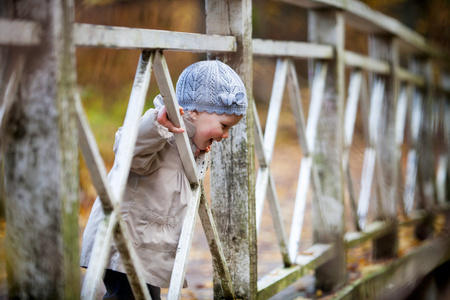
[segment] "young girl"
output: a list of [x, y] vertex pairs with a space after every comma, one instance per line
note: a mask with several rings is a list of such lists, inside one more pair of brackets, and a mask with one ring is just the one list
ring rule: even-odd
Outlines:
[[[191, 188], [183, 168], [173, 134], [184, 132], [184, 129], [175, 127], [168, 117], [161, 96], [159, 95], [154, 100], [155, 108], [147, 111], [141, 119], [133, 158], [121, 208], [122, 217], [126, 223], [137, 254], [143, 267], [145, 279], [152, 299], [160, 299], [160, 287], [168, 288], [183, 222], [191, 195]], [[176, 86], [176, 95], [181, 108], [185, 125], [194, 156], [210, 151], [212, 143], [227, 138], [229, 129], [240, 121], [247, 111], [247, 99], [245, 87], [238, 75], [227, 65], [219, 61], [200, 61], [185, 69], [180, 76]], [[133, 299], [133, 295], [117, 250], [113, 243], [111, 247], [111, 255], [104, 278], [107, 291], [103, 299]], [[88, 266], [98, 225], [104, 215], [98, 198], [95, 202], [84, 233], [80, 265], [84, 268]], [[121, 128], [116, 134], [115, 152], [121, 136]]]

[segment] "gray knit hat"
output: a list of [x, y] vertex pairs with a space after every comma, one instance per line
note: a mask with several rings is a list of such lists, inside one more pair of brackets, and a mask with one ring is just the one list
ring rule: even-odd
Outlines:
[[178, 80], [176, 87], [176, 95], [180, 106], [189, 111], [195, 111], [221, 114], [236, 115], [245, 115], [247, 108], [247, 98], [245, 86], [240, 78], [232, 68], [225, 64], [217, 60], [201, 61], [189, 66], [183, 71]]

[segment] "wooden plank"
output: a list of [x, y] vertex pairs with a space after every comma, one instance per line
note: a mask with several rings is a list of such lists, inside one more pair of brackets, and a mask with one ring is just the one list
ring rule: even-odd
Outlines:
[[224, 36], [190, 33], [156, 30], [132, 28], [109, 26], [82, 24], [74, 24], [74, 38], [77, 46], [90, 47], [98, 47], [128, 49], [159, 49], [196, 52], [206, 52], [210, 51], [219, 52], [232, 52], [236, 51], [236, 38], [232, 36]]
[[17, 93], [21, 76], [24, 69], [26, 57], [24, 52], [14, 56], [8, 59], [8, 64], [6, 68], [4, 77], [6, 78], [5, 82], [2, 82], [0, 86], [0, 97], [1, 101], [0, 112], [0, 141], [3, 134], [7, 117]]
[[356, 116], [359, 97], [361, 93], [362, 77], [362, 72], [358, 68], [357, 70], [353, 70], [350, 76], [350, 80], [348, 92], [348, 98], [346, 104], [344, 120], [344, 147], [342, 160], [343, 168], [346, 178], [347, 187], [350, 199], [350, 204], [354, 220], [355, 227], [360, 230], [358, 219], [356, 197], [353, 185], [353, 181], [349, 167], [349, 163], [350, 149], [352, 142], [355, 125]]
[[326, 262], [334, 256], [334, 249], [332, 245], [316, 244], [305, 251], [305, 254], [301, 254], [297, 257], [295, 266], [288, 268], [281, 267], [274, 270], [269, 274], [258, 280], [258, 299], [267, 299], [281, 291], [297, 280]]
[[[211, 208], [214, 214], [224, 251], [230, 270], [237, 298], [252, 299], [256, 298], [257, 267], [255, 193], [255, 170], [253, 116], [253, 76], [252, 31], [252, 0], [233, 0], [229, 1], [209, 0], [206, 3], [206, 28], [207, 34], [231, 35], [236, 37], [236, 52], [223, 54], [211, 53], [207, 54], [209, 59], [219, 59], [225, 62], [237, 72], [246, 87], [248, 103], [248, 110], [244, 119], [230, 130], [230, 138], [214, 145], [212, 153], [211, 182]], [[222, 292], [219, 288], [214, 288], [215, 298], [223, 297]], [[214, 280], [217, 284], [217, 274]]]
[[407, 215], [412, 211], [414, 204], [417, 179], [418, 162], [417, 145], [419, 137], [420, 130], [422, 126], [422, 116], [421, 112], [422, 108], [422, 96], [421, 92], [416, 89], [414, 91], [411, 111], [410, 122], [410, 130], [411, 148], [408, 152], [407, 157], [406, 173], [404, 194], [403, 196], [404, 208]]
[[343, 284], [347, 276], [346, 257], [343, 238], [345, 231], [344, 200], [342, 162], [343, 140], [343, 126], [345, 95], [345, 65], [344, 52], [345, 30], [345, 20], [341, 11], [335, 10], [308, 10], [308, 41], [318, 43], [333, 45], [335, 53], [334, 59], [328, 62], [328, 69], [323, 100], [321, 117], [317, 125], [317, 135], [316, 148], [309, 143], [313, 152], [314, 167], [317, 171], [312, 173], [313, 186], [321, 185], [321, 195], [317, 196], [317, 189], [313, 201], [313, 243], [333, 243], [336, 249], [334, 259], [316, 269], [316, 287], [326, 292], [330, 291]]
[[313, 159], [316, 131], [319, 118], [322, 106], [323, 96], [327, 71], [327, 64], [317, 63], [313, 83], [313, 89], [311, 93], [311, 98], [307, 124], [305, 132], [300, 133], [305, 138], [305, 148], [309, 150], [309, 155], [304, 157], [301, 162], [295, 202], [291, 226], [291, 229], [289, 241], [289, 252], [291, 261], [294, 261], [298, 251], [301, 237], [307, 197], [311, 176], [313, 183], [313, 187], [317, 197], [321, 196], [320, 182], [317, 181], [317, 177], [314, 171], [313, 164]]
[[376, 239], [374, 238], [380, 237], [389, 232], [389, 226], [386, 222], [378, 221], [374, 221], [366, 226], [363, 231], [353, 232], [347, 232], [344, 237], [347, 248], [355, 247], [369, 240]]
[[0, 18], [0, 26], [1, 30], [0, 39], [0, 45], [11, 46], [35, 46], [40, 44], [43, 33], [40, 24], [36, 22], [32, 21], [24, 20], [10, 19]]
[[221, 284], [224, 296], [228, 299], [235, 299], [235, 293], [228, 266], [224, 255], [222, 246], [219, 237], [213, 216], [208, 204], [203, 187], [202, 185], [202, 189], [200, 201], [199, 214], [213, 260], [213, 263], [220, 279]]
[[270, 165], [274, 149], [278, 126], [279, 117], [280, 117], [281, 106], [283, 98], [285, 86], [288, 67], [288, 62], [284, 59], [285, 60], [278, 59], [277, 61], [275, 73], [269, 107], [267, 119], [265, 129], [264, 140], [264, 144], [263, 144], [266, 161], [267, 164]]
[[[181, 291], [183, 287], [186, 271], [188, 261], [188, 257], [192, 243], [197, 215], [201, 199], [203, 186], [198, 184], [193, 187], [191, 196], [181, 232], [176, 255], [171, 278], [167, 299], [181, 299]], [[200, 161], [199, 163], [203, 165], [204, 171], [202, 172], [204, 177], [206, 170], [207, 164], [204, 164]], [[184, 151], [192, 152], [190, 149]]]
[[390, 72], [390, 68], [389, 64], [383, 61], [367, 56], [362, 55], [354, 52], [349, 51], [345, 51], [344, 58], [345, 56], [345, 62], [348, 66], [363, 69], [367, 71], [376, 73], [381, 74], [387, 74]]
[[318, 62], [315, 69], [315, 74], [312, 86], [310, 106], [309, 108], [308, 119], [305, 134], [309, 151], [314, 152], [315, 145], [317, 132], [317, 126], [319, 119], [321, 109], [322, 105], [325, 87], [325, 83], [327, 74], [327, 64]]
[[369, 33], [390, 33], [391, 35], [399, 37], [402, 41], [402, 47], [408, 50], [415, 51], [420, 51], [437, 58], [445, 58], [444, 52], [433, 46], [422, 36], [407, 27], [396, 20], [370, 8], [369, 6], [359, 1], [351, 0], [277, 0], [279, 1], [306, 8], [331, 8], [343, 10], [347, 23], [351, 26]]
[[268, 200], [269, 206], [271, 213], [275, 231], [281, 254], [283, 262], [285, 267], [291, 266], [293, 262], [291, 261], [287, 246], [288, 245], [287, 240], [286, 231], [284, 225], [283, 218], [282, 220], [281, 210], [278, 199], [275, 187], [275, 182], [273, 177], [271, 173], [269, 175], [269, 183]]
[[428, 242], [418, 247], [400, 258], [398, 258], [388, 265], [381, 265], [377, 268], [363, 277], [349, 284], [340, 290], [333, 299], [341, 300], [348, 299], [403, 299], [407, 297], [421, 280], [426, 275], [443, 263], [450, 259], [450, 239], [445, 234]]
[[407, 82], [415, 85], [418, 87], [424, 87], [425, 85], [425, 80], [424, 76], [418, 75], [403, 68], [399, 67], [398, 67], [396, 72], [399, 79], [401, 81]]
[[[175, 126], [185, 128], [184, 122], [180, 114], [179, 107], [174, 88], [165, 59], [162, 52], [158, 51], [155, 55], [154, 69], [156, 80], [157, 80], [161, 95], [165, 104], [169, 118]], [[186, 130], [182, 133], [174, 133], [175, 140], [178, 148], [186, 175], [191, 184], [198, 184], [198, 176], [195, 162], [188, 136]]]
[[[124, 122], [122, 134], [116, 153], [115, 161], [108, 178], [111, 194], [113, 196], [111, 204], [115, 206], [120, 204], [122, 198], [129, 172], [138, 130], [140, 116], [142, 115], [146, 95], [149, 83], [154, 54], [149, 51], [143, 51], [140, 58]], [[102, 278], [109, 254], [112, 234], [120, 218], [115, 210], [112, 214], [106, 214], [103, 220], [99, 226], [98, 233], [95, 240], [92, 257], [98, 257], [98, 260], [91, 259], [86, 274], [82, 290], [82, 299], [94, 299], [99, 282]], [[147, 288], [142, 279], [144, 277], [134, 274], [129, 275], [130, 284], [137, 295], [147, 294], [146, 299], [149, 297]], [[135, 250], [121, 247], [119, 250], [122, 253]], [[126, 236], [127, 232], [121, 231], [118, 236]], [[120, 245], [125, 245], [127, 241], [118, 241]], [[136, 257], [132, 254], [128, 254], [127, 257]], [[120, 227], [120, 230], [126, 230], [126, 227]], [[124, 265], [128, 265], [128, 261], [123, 261]], [[136, 269], [128, 269], [134, 272]], [[96, 151], [91, 149], [90, 153]], [[140, 288], [135, 287], [140, 284]]]
[[298, 59], [308, 59], [312, 58], [319, 59], [330, 59], [334, 56], [332, 47], [328, 45], [315, 44], [311, 43], [304, 42], [284, 41], [268, 40], [258, 39], [253, 39], [253, 54], [261, 56], [284, 57], [288, 57]]
[[297, 76], [296, 70], [292, 60], [289, 60], [289, 70], [287, 80], [287, 87], [289, 92], [292, 111], [294, 115], [296, 123], [297, 134], [302, 152], [305, 156], [309, 155], [310, 151], [307, 143], [305, 131], [306, 131], [305, 119], [303, 111], [302, 104], [300, 89]]

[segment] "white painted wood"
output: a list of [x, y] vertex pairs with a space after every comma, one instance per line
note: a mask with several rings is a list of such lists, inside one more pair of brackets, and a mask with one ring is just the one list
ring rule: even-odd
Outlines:
[[269, 176], [268, 197], [268, 201], [273, 221], [275, 233], [276, 233], [277, 239], [279, 245], [280, 251], [283, 261], [285, 267], [291, 266], [293, 262], [290, 258], [288, 247], [287, 237], [282, 216], [278, 198], [276, 191], [274, 178], [270, 172]]
[[348, 94], [344, 119], [344, 143], [347, 153], [352, 142], [357, 110], [358, 102], [361, 90], [362, 78], [362, 72], [359, 70], [355, 70], [351, 72]]
[[307, 125], [305, 134], [309, 151], [314, 152], [315, 143], [317, 131], [317, 124], [318, 124], [323, 97], [327, 72], [327, 63], [317, 62], [316, 65], [314, 78], [312, 86], [311, 96], [311, 100], [309, 110]]
[[79, 137], [79, 144], [85, 161], [90, 173], [92, 182], [102, 203], [102, 206], [105, 213], [110, 213], [113, 209], [114, 203], [112, 199], [114, 198], [112, 191], [109, 187], [106, 168], [96, 143], [95, 139], [84, 111], [78, 93], [76, 99], [76, 108]]
[[407, 109], [407, 90], [406, 92], [407, 87], [403, 86], [403, 88], [401, 89], [397, 105], [397, 112], [395, 128], [395, 138], [397, 146], [397, 147], [401, 147], [403, 143], [404, 139], [404, 133], [406, 121]]
[[418, 161], [417, 145], [422, 124], [422, 95], [416, 88], [414, 92], [411, 112], [410, 131], [410, 135], [412, 146], [408, 153], [407, 158], [406, 173], [404, 193], [403, 198], [405, 213], [408, 215], [413, 211], [414, 205], [416, 185], [417, 183]]
[[302, 159], [300, 167], [297, 189], [293, 214], [290, 233], [289, 242], [289, 253], [291, 261], [295, 261], [298, 251], [300, 243], [303, 226], [303, 222], [305, 213], [305, 208], [307, 199], [307, 195], [309, 187], [311, 176], [312, 165], [313, 161], [312, 156], [307, 156]]
[[376, 73], [381, 74], [387, 74], [390, 72], [390, 68], [389, 64], [381, 60], [375, 59], [371, 57], [362, 55], [354, 52], [349, 51], [345, 51], [344, 58], [345, 56], [345, 63], [349, 66], [363, 69], [367, 71]]
[[289, 242], [289, 253], [291, 261], [294, 261], [298, 251], [301, 238], [305, 208], [311, 175], [312, 173], [312, 186], [317, 198], [321, 197], [321, 189], [317, 174], [314, 169], [312, 157], [314, 153], [314, 147], [317, 125], [319, 118], [321, 109], [327, 69], [327, 63], [317, 63], [315, 71], [314, 80], [312, 85], [313, 89], [311, 93], [311, 99], [307, 124], [305, 132], [301, 134], [305, 136], [306, 144], [306, 148], [310, 151], [308, 156], [304, 156], [301, 163], [295, 203], [292, 220]]
[[[157, 51], [155, 55], [154, 69], [156, 80], [157, 80], [161, 95], [165, 104], [169, 118], [175, 126], [185, 128], [184, 122], [180, 115], [179, 106], [173, 85], [165, 59], [161, 51]], [[186, 175], [191, 184], [198, 184], [198, 176], [193, 155], [188, 136], [186, 131], [182, 133], [174, 133], [175, 140], [178, 148]]]
[[[192, 243], [197, 215], [202, 191], [202, 184], [193, 187], [191, 198], [188, 205], [188, 210], [184, 220], [176, 255], [167, 298], [168, 299], [181, 299], [181, 292], [184, 282], [189, 253]], [[207, 165], [203, 166], [206, 168]]]
[[332, 47], [328, 45], [315, 44], [311, 43], [302, 42], [286, 41], [266, 40], [260, 39], [253, 39], [253, 55], [279, 57], [289, 57], [297, 59], [308, 59], [312, 58], [321, 59], [330, 59], [334, 56]]
[[206, 52], [210, 51], [219, 52], [232, 52], [236, 51], [236, 38], [232, 36], [224, 36], [190, 33], [156, 30], [132, 28], [108, 26], [84, 24], [74, 24], [74, 41], [77, 46], [90, 47], [120, 48], [123, 49], [159, 49], [194, 52]]
[[448, 170], [449, 160], [448, 153], [444, 153], [446, 154], [441, 154], [438, 160], [437, 172], [436, 177], [436, 189], [438, 201], [440, 204], [444, 204], [447, 200], [445, 199], [448, 199], [448, 195], [446, 195], [446, 182], [448, 174]]
[[281, 108], [286, 80], [288, 65], [287, 60], [283, 59], [278, 59], [277, 62], [273, 84], [272, 91], [267, 119], [265, 128], [264, 139], [264, 151], [267, 165], [269, 165], [272, 159], [278, 126]]
[[306, 136], [305, 132], [306, 130], [305, 119], [302, 106], [301, 95], [296, 70], [292, 60], [289, 60], [289, 68], [287, 80], [287, 87], [289, 92], [292, 111], [294, 115], [296, 123], [297, 130], [297, 134], [302, 151], [305, 156], [309, 155], [310, 151], [306, 140]]
[[359, 230], [359, 226], [357, 210], [356, 197], [353, 185], [353, 180], [349, 168], [349, 163], [350, 149], [353, 137], [358, 103], [359, 97], [361, 93], [362, 77], [362, 73], [358, 68], [357, 70], [353, 70], [350, 76], [350, 80], [348, 92], [348, 98], [347, 100], [344, 118], [344, 147], [342, 160], [343, 170], [346, 177], [346, 181], [350, 199], [350, 203], [355, 225], [358, 231]]
[[376, 152], [376, 142], [377, 138], [378, 122], [380, 118], [384, 92], [384, 83], [381, 79], [377, 79], [374, 83], [372, 92], [368, 125], [369, 125], [369, 144], [365, 149], [363, 166], [361, 178], [361, 188], [358, 203], [358, 223], [360, 228], [364, 229], [368, 213], [373, 180], [375, 170]]
[[0, 39], [0, 45], [11, 46], [34, 46], [38, 45], [41, 41], [42, 33], [41, 25], [36, 22], [26, 20], [8, 19], [0, 18], [0, 26], [1, 30]]
[[98, 227], [94, 245], [91, 256], [96, 259], [91, 259], [84, 279], [80, 298], [84, 300], [92, 299], [96, 299], [98, 287], [104, 274], [107, 261], [109, 257], [110, 245], [112, 238], [115, 225], [117, 221], [116, 214], [106, 214], [102, 220]]
[[268, 166], [266, 162], [265, 157], [263, 146], [263, 134], [256, 105], [254, 100], [253, 103], [254, 127], [253, 125], [254, 131], [255, 153], [258, 160], [259, 166], [261, 168], [269, 167]]
[[8, 70], [6, 70], [5, 78], [7, 78], [6, 82], [0, 85], [0, 93], [1, 91], [0, 100], [0, 142], [3, 135], [6, 119], [13, 103], [15, 97], [17, 93], [21, 75], [24, 69], [26, 57], [24, 52], [14, 57], [10, 58], [13, 63], [8, 65]]
[[263, 209], [265, 200], [267, 193], [267, 186], [268, 188], [270, 169], [267, 167], [262, 167], [258, 170], [257, 177], [255, 186], [256, 212], [256, 226], [257, 234], [259, 234], [259, 229], [260, 231]]
[[[140, 117], [142, 114], [146, 95], [150, 79], [151, 69], [154, 53], [147, 51], [143, 51], [140, 58], [135, 78], [123, 127], [123, 134], [119, 143], [114, 164], [109, 174], [108, 180], [111, 188], [112, 202], [113, 207], [120, 204], [123, 194], [128, 176], [137, 135]], [[94, 299], [96, 295], [96, 290], [102, 278], [109, 254], [112, 232], [120, 219], [115, 210], [111, 215], [106, 214], [102, 222], [99, 227], [94, 246], [92, 257], [98, 257], [99, 261], [91, 259], [86, 274], [82, 291], [82, 299]], [[144, 281], [142, 281], [143, 276], [133, 276], [129, 279], [136, 279], [140, 280], [140, 291], [150, 297]], [[120, 231], [122, 236], [127, 236], [126, 227], [120, 227], [126, 232]], [[135, 286], [137, 283], [133, 280], [129, 280], [135, 292]], [[132, 251], [135, 249], [120, 248], [121, 254], [125, 250]], [[129, 262], [123, 261], [124, 265], [128, 265]], [[123, 240], [117, 243], [126, 244]], [[136, 266], [133, 270], [140, 270]], [[92, 148], [90, 152], [95, 152]]]

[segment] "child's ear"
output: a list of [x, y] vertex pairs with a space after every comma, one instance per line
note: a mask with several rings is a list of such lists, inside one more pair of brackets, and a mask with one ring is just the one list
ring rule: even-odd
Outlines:
[[194, 119], [196, 119], [198, 116], [198, 112], [194, 110], [190, 111], [189, 112], [190, 116]]

